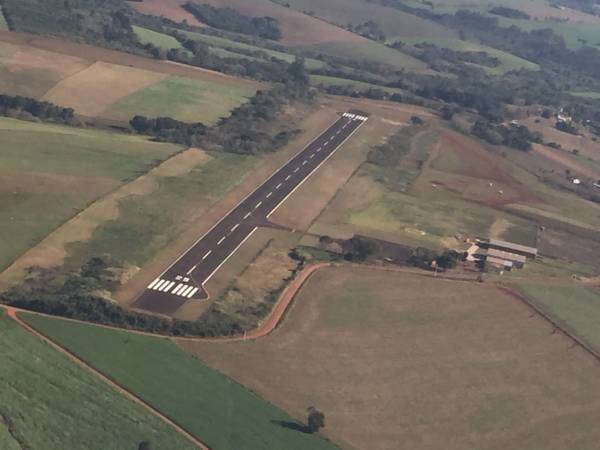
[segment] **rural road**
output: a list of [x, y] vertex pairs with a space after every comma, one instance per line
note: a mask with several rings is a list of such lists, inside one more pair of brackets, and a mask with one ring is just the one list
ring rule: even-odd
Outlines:
[[204, 299], [209, 296], [203, 286], [236, 251], [259, 227], [268, 225], [269, 216], [340, 147], [348, 140], [367, 119], [367, 115], [359, 111], [351, 111], [343, 114], [336, 122], [274, 173], [260, 186], [245, 198], [196, 242], [146, 288], [133, 304], [134, 308], [155, 313], [172, 314], [189, 299]]

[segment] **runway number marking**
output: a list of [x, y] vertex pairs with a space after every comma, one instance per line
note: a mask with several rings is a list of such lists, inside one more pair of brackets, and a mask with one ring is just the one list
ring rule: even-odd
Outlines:
[[223, 242], [226, 238], [225, 236], [221, 238], [217, 243], [217, 245], [219, 245], [223, 243]]
[[212, 250], [210, 250], [203, 256], [202, 260], [205, 260], [212, 252]]

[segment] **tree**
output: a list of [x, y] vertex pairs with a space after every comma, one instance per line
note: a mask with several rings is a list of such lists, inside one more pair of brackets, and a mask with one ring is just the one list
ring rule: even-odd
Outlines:
[[138, 450], [152, 450], [152, 447], [150, 442], [148, 441], [141, 441], [138, 446]]
[[308, 431], [312, 433], [318, 432], [320, 429], [325, 427], [325, 415], [317, 409], [312, 406], [307, 409], [308, 413], [307, 426]]

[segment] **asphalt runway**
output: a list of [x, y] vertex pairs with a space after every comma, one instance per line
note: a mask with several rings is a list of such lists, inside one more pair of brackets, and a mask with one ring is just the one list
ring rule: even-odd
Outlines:
[[162, 314], [172, 314], [187, 301], [191, 299], [205, 299], [209, 296], [203, 286], [251, 235], [261, 226], [267, 226], [269, 216], [305, 181], [367, 120], [367, 115], [359, 111], [349, 111], [341, 116], [336, 122], [274, 173], [260, 186], [238, 204], [145, 289], [133, 304], [134, 308]]

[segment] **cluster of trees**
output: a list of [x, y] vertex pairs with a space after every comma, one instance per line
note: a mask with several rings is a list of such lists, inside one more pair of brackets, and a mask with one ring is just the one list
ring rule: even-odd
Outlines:
[[520, 125], [496, 125], [483, 120], [478, 120], [473, 126], [471, 132], [483, 140], [494, 145], [502, 145], [523, 151], [527, 151], [531, 149], [533, 143], [542, 143], [542, 135], [538, 132], [531, 132], [526, 126]]
[[571, 134], [576, 135], [578, 134], [578, 130], [576, 126], [571, 122], [567, 122], [562, 120], [560, 120], [555, 123], [555, 128], [559, 130], [560, 131]]
[[520, 19], [529, 20], [530, 16], [526, 13], [522, 11], [513, 8], [501, 6], [490, 8], [489, 12], [492, 14], [508, 18], [515, 19]]
[[[472, 71], [475, 69], [471, 66], [466, 66], [466, 64], [475, 64], [493, 68], [500, 65], [500, 61], [496, 58], [483, 51], [471, 52], [473, 51], [458, 51], [446, 48], [442, 48], [430, 43], [423, 42], [415, 45], [408, 53], [425, 62], [431, 67], [435, 69], [455, 71]], [[397, 49], [398, 43], [391, 45]]]
[[150, 135], [161, 141], [169, 142], [173, 142], [190, 146], [196, 146], [201, 144], [203, 136], [206, 134], [207, 127], [200, 123], [185, 123], [169, 117], [148, 118], [144, 116], [137, 115], [130, 120], [130, 124], [134, 131], [140, 134]]
[[378, 24], [372, 21], [367, 21], [363, 23], [358, 25], [348, 24], [347, 29], [368, 39], [381, 42], [385, 42], [387, 38], [385, 34]]
[[262, 17], [251, 17], [241, 14], [237, 10], [227, 7], [221, 8], [215, 7], [209, 4], [200, 4], [189, 2], [182, 6], [200, 21], [212, 27], [243, 34], [252, 35], [271, 40], [277, 40], [281, 39], [282, 34], [277, 20], [271, 17], [266, 16]]
[[4, 95], [0, 95], [0, 115], [23, 118], [36, 118], [45, 121], [49, 121], [63, 123], [72, 123], [74, 119], [74, 110], [71, 108], [65, 108], [49, 102], [39, 101], [28, 97]]
[[465, 254], [457, 252], [453, 250], [446, 250], [440, 254], [430, 249], [423, 247], [416, 247], [414, 250], [408, 261], [412, 265], [427, 270], [438, 270], [440, 269], [444, 271], [456, 267], [459, 261], [465, 261]]

